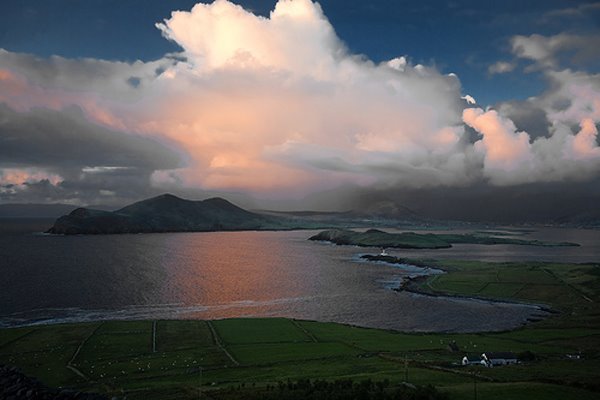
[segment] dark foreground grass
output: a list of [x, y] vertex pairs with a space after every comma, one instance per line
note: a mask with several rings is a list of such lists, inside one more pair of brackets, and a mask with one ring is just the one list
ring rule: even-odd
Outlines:
[[[479, 399], [594, 399], [600, 397], [600, 385], [597, 380], [600, 363], [600, 315], [597, 310], [600, 291], [598, 265], [527, 264], [511, 263], [448, 262], [437, 264], [450, 273], [414, 284], [424, 291], [543, 303], [559, 312], [556, 316], [510, 332], [459, 334], [442, 333], [420, 334], [361, 328], [337, 324], [276, 318], [268, 319], [233, 319], [213, 321], [114, 321], [4, 329], [0, 330], [0, 364], [13, 365], [51, 386], [101, 392], [129, 399], [196, 399], [200, 394], [206, 398], [221, 399], [230, 390], [242, 387], [258, 393], [281, 382], [309, 379], [389, 382], [391, 388], [400, 387], [403, 381], [418, 385], [433, 385], [452, 399], [474, 398], [476, 389]], [[486, 351], [532, 352], [536, 359], [518, 365], [492, 368], [457, 366], [464, 354], [480, 354]]]

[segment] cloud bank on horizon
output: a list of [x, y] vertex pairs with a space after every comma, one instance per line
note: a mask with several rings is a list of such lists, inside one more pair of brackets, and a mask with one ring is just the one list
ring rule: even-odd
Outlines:
[[132, 198], [153, 190], [195, 189], [242, 192], [257, 196], [280, 197], [300, 196], [346, 184], [368, 187], [463, 187], [482, 183], [501, 186], [541, 182], [586, 181], [600, 176], [600, 149], [597, 138], [600, 119], [600, 75], [570, 68], [594, 55], [599, 38], [560, 34], [552, 37], [537, 35], [512, 37], [511, 43], [514, 59], [490, 65], [490, 73], [508, 73], [524, 63], [527, 70], [542, 71], [549, 84], [546, 92], [523, 101], [507, 101], [487, 109], [462, 90], [458, 75], [441, 73], [433, 67], [411, 63], [406, 55], [376, 64], [364, 56], [349, 53], [318, 4], [308, 0], [279, 0], [267, 19], [225, 0], [217, 0], [210, 4], [197, 3], [190, 11], [177, 11], [156, 26], [164, 37], [177, 43], [184, 51], [154, 61], [129, 63], [89, 59], [41, 58], [0, 49], [0, 200], [25, 198], [38, 189], [39, 199], [84, 202], [91, 198]]

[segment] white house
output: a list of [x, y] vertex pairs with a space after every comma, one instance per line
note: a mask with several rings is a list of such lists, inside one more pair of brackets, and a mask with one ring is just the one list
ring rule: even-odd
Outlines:
[[504, 365], [517, 364], [518, 360], [516, 355], [511, 352], [486, 352], [481, 355], [481, 359], [485, 364], [486, 366], [491, 367], [499, 365]]

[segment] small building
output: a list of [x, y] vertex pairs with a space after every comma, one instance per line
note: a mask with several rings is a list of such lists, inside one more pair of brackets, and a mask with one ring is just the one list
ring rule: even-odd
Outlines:
[[510, 352], [486, 352], [481, 355], [481, 359], [486, 366], [489, 367], [504, 365], [518, 364], [518, 358], [514, 353]]
[[478, 357], [471, 355], [465, 355], [462, 359], [461, 364], [464, 366], [473, 365], [477, 365], [482, 363], [482, 361], [480, 357]]

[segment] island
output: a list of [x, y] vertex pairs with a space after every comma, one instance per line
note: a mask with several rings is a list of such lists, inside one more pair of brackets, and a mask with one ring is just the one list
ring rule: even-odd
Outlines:
[[222, 198], [212, 198], [201, 201], [186, 200], [170, 194], [164, 194], [156, 197], [137, 202], [115, 211], [105, 211], [83, 208], [77, 208], [69, 214], [58, 218], [47, 233], [68, 235], [75, 234], [99, 234], [177, 232], [216, 231], [261, 230], [280, 229], [284, 227], [282, 218], [254, 213], [243, 209]]
[[337, 229], [323, 231], [309, 238], [309, 240], [318, 241], [325, 241], [340, 245], [351, 245], [365, 247], [399, 248], [408, 249], [437, 249], [450, 248], [454, 244], [460, 243], [465, 244], [479, 244], [486, 245], [503, 244], [526, 245], [554, 247], [555, 246], [580, 246], [576, 243], [566, 242], [547, 242], [536, 240], [531, 240], [519, 239], [512, 237], [499, 237], [477, 233], [459, 234], [416, 233], [412, 232], [392, 233], [387, 232], [376, 229], [370, 229], [364, 232], [359, 232], [351, 230]]

